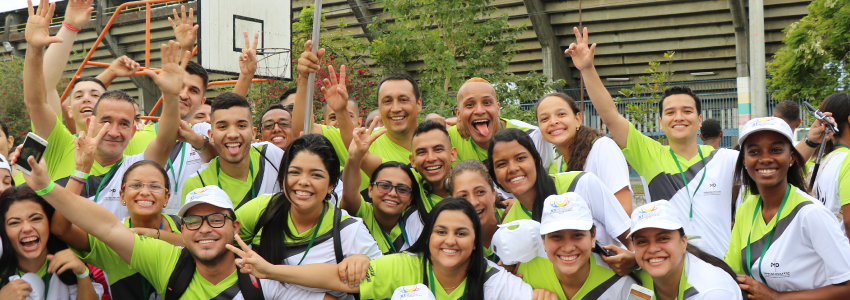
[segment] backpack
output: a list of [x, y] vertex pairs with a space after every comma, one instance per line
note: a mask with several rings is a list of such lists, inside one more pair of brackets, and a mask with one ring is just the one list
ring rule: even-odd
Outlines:
[[[174, 271], [169, 278], [166, 290], [163, 296], [163, 300], [177, 300], [184, 294], [193, 278], [193, 275], [196, 269], [196, 262], [187, 249], [183, 247]], [[241, 291], [243, 298], [254, 300], [254, 299], [265, 300], [260, 281], [252, 275], [242, 273], [237, 269], [238, 280], [236, 284], [227, 289], [217, 296], [223, 296], [228, 299], [232, 299]]]

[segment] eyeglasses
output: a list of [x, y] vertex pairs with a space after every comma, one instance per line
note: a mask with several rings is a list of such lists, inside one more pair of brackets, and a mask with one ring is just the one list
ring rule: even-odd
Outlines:
[[128, 188], [135, 191], [141, 191], [146, 185], [151, 193], [159, 194], [164, 193], [167, 189], [163, 186], [159, 184], [155, 183], [144, 183], [140, 181], [130, 181], [123, 185], [124, 188]]
[[283, 109], [284, 109], [291, 112], [294, 108], [294, 103], [290, 103], [290, 104], [283, 105]]
[[407, 197], [411, 196], [412, 188], [406, 185], [402, 184], [396, 185], [392, 185], [391, 183], [382, 181], [372, 183], [372, 185], [377, 187], [378, 192], [383, 193], [381, 194], [386, 194], [390, 193], [394, 188], [398, 196], [403, 197]]
[[279, 125], [282, 129], [288, 128], [292, 125], [290, 120], [280, 120], [276, 122], [271, 120], [269, 120], [264, 122], [260, 125], [263, 130], [270, 131], [274, 129], [275, 124]]
[[211, 228], [222, 228], [226, 224], [226, 220], [230, 218], [228, 214], [222, 213], [214, 213], [207, 215], [203, 216], [197, 215], [186, 216], [183, 218], [183, 222], [187, 229], [192, 230], [198, 230], [203, 224], [205, 219]]

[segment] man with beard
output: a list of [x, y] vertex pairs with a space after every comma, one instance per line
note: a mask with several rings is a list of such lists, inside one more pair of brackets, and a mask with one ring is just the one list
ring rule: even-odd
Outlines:
[[243, 204], [260, 195], [277, 193], [281, 188], [277, 183], [278, 171], [283, 154], [283, 150], [269, 143], [265, 142], [252, 145], [252, 139], [256, 134], [256, 129], [252, 126], [253, 118], [250, 105], [244, 97], [234, 93], [226, 92], [217, 96], [211, 107], [211, 115], [212, 127], [209, 131], [209, 144], [218, 153], [218, 157], [202, 167], [199, 171], [195, 172], [185, 181], [180, 199], [186, 201], [186, 196], [190, 191], [204, 186], [215, 185], [225, 190], [237, 209]]
[[543, 167], [548, 169], [554, 158], [553, 145], [543, 139], [539, 127], [517, 120], [502, 119], [500, 115], [500, 107], [494, 87], [487, 81], [481, 78], [472, 78], [464, 83], [458, 91], [456, 114], [459, 118], [458, 125], [451, 126], [448, 130], [452, 143], [457, 149], [459, 161], [470, 159], [482, 161], [486, 160], [491, 138], [499, 131], [506, 128], [516, 128], [526, 132], [533, 141], [542, 159]]
[[32, 118], [44, 122], [33, 122], [33, 128], [36, 134], [46, 138], [49, 146], [43, 155], [51, 178], [66, 178], [87, 183], [96, 203], [105, 206], [118, 216], [127, 217], [127, 208], [120, 205], [118, 188], [123, 171], [136, 161], [144, 159], [152, 160], [162, 164], [166, 162], [169, 150], [175, 143], [179, 121], [178, 94], [181, 87], [180, 79], [184, 77], [184, 68], [178, 63], [189, 61], [189, 52], [181, 53], [179, 44], [172, 41], [168, 46], [162, 45], [162, 70], [158, 75], [150, 70], [145, 70], [146, 75], [150, 76], [163, 92], [163, 108], [161, 125], [163, 132], [152, 141], [143, 154], [129, 156], [126, 160], [123, 152], [135, 132], [135, 111], [133, 99], [122, 91], [109, 91], [101, 95], [101, 101], [93, 109], [93, 116], [86, 120], [89, 135], [97, 137], [97, 148], [94, 154], [94, 162], [91, 169], [92, 177], [75, 169], [75, 138], [60, 122], [46, 100], [43, 70], [43, 48], [51, 43], [61, 41], [60, 37], [51, 37], [47, 29], [52, 15], [52, 9], [48, 9], [47, 0], [43, 0], [37, 14], [33, 14], [32, 5], [25, 33], [28, 46], [27, 54], [25, 58], [24, 95], [25, 104]]

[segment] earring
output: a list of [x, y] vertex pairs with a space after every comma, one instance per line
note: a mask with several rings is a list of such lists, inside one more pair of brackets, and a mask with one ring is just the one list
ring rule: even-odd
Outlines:
[[576, 131], [579, 131], [580, 127], [578, 127], [577, 126]]

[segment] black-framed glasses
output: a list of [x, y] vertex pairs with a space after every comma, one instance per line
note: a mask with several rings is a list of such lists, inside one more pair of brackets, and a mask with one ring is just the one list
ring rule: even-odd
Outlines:
[[270, 131], [274, 129], [274, 127], [276, 124], [282, 128], [280, 129], [290, 128], [291, 126], [291, 121], [289, 120], [278, 120], [280, 121], [267, 120], [261, 124], [261, 128], [266, 131]]
[[412, 193], [412, 188], [406, 185], [402, 184], [396, 185], [392, 185], [391, 183], [384, 181], [373, 182], [372, 185], [375, 186], [380, 193], [386, 194], [390, 193], [394, 188], [398, 196], [403, 197], [410, 197]]
[[124, 188], [128, 188], [135, 191], [141, 191], [146, 185], [151, 193], [159, 194], [164, 193], [167, 189], [163, 186], [157, 183], [144, 183], [140, 181], [131, 181], [124, 184]]
[[204, 220], [213, 228], [222, 228], [226, 224], [226, 220], [231, 218], [228, 214], [224, 213], [215, 213], [203, 216], [199, 215], [195, 215], [185, 216], [182, 220], [187, 229], [192, 230], [198, 230], [203, 224]]
[[291, 112], [294, 108], [294, 103], [290, 103], [290, 104], [283, 105], [283, 109]]

